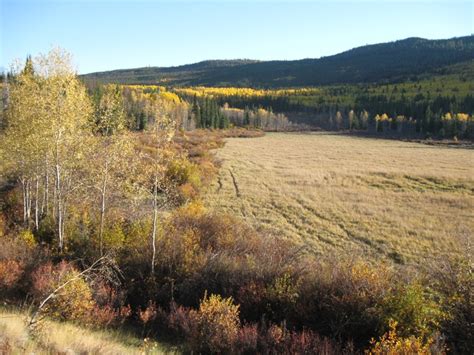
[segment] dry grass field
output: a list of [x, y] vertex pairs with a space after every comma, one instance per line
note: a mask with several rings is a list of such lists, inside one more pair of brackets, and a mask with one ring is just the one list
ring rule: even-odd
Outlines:
[[336, 248], [348, 253], [363, 253], [373, 256], [384, 256], [400, 263], [422, 262], [424, 258], [459, 251], [472, 236], [474, 225], [474, 150], [379, 139], [361, 138], [324, 133], [291, 134], [271, 133], [256, 139], [236, 138], [228, 139], [226, 145], [216, 153], [222, 164], [219, 176], [206, 197], [206, 204], [218, 211], [237, 214], [258, 228], [263, 228], [296, 241], [316, 253], [325, 253]]

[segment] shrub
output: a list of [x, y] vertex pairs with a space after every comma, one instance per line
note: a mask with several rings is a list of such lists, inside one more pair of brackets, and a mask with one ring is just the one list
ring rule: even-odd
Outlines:
[[197, 337], [197, 335], [193, 334], [196, 330], [195, 324], [191, 316], [191, 310], [187, 308], [177, 305], [174, 301], [170, 305], [170, 311], [167, 318], [167, 324], [170, 329], [179, 337], [190, 339]]
[[443, 300], [442, 307], [446, 315], [441, 323], [441, 328], [442, 332], [447, 338], [447, 342], [450, 349], [455, 353], [469, 353], [474, 347], [474, 315], [473, 306], [474, 284], [474, 274], [472, 271], [472, 264], [468, 246], [466, 247], [466, 254], [455, 258], [450, 257], [441, 259], [435, 264], [430, 265], [430, 280], [433, 288], [434, 288], [443, 295]]
[[209, 297], [205, 296], [201, 303], [198, 311], [191, 311], [190, 316], [194, 323], [193, 327], [196, 327], [196, 331], [189, 334], [194, 337], [189, 340], [192, 348], [197, 351], [209, 351], [213, 353], [219, 353], [231, 350], [234, 346], [237, 339], [240, 325], [239, 316], [239, 306], [233, 304], [232, 298], [223, 298], [219, 295], [212, 295]]
[[391, 269], [384, 265], [373, 266], [366, 262], [359, 260], [350, 260], [338, 258], [311, 262], [307, 268], [312, 272], [306, 275], [299, 288], [299, 298], [292, 319], [299, 324], [314, 330], [321, 334], [340, 338], [345, 341], [353, 340], [358, 346], [364, 346], [376, 334], [385, 322], [377, 308], [392, 290], [392, 284], [394, 277]]
[[237, 343], [239, 345], [238, 350], [242, 352], [253, 353], [276, 354], [319, 354], [324, 355], [335, 354], [353, 354], [354, 350], [352, 344], [348, 343], [346, 347], [342, 347], [333, 341], [325, 337], [322, 337], [313, 331], [309, 330], [295, 331], [288, 330], [284, 322], [280, 325], [273, 324], [268, 327], [262, 326], [258, 331], [256, 326], [246, 326], [242, 328], [239, 334], [239, 339]]
[[30, 230], [24, 230], [20, 232], [19, 236], [26, 246], [32, 248], [36, 247], [37, 243], [33, 234]]
[[7, 226], [6, 220], [3, 214], [1, 212], [0, 214], [0, 238], [4, 236], [6, 234]]
[[236, 343], [236, 347], [240, 352], [252, 354], [257, 352], [257, 348], [259, 339], [259, 335], [258, 328], [256, 324], [249, 325], [245, 325], [239, 329], [238, 335]]
[[430, 337], [425, 343], [422, 338], [413, 336], [406, 338], [400, 337], [396, 330], [397, 325], [397, 321], [390, 321], [390, 330], [381, 337], [378, 341], [372, 340], [371, 343], [371, 347], [366, 352], [366, 354], [379, 355], [410, 355], [412, 354], [427, 355], [431, 354], [430, 346], [433, 341]]
[[149, 301], [149, 303], [147, 307], [143, 310], [138, 310], [138, 316], [141, 322], [144, 326], [146, 326], [157, 318], [157, 308], [155, 303], [151, 301]]
[[19, 262], [15, 260], [0, 260], [0, 290], [7, 291], [15, 286], [18, 281], [22, 275], [23, 271], [23, 265]]
[[178, 185], [183, 185], [189, 183], [198, 188], [200, 184], [200, 178], [197, 166], [193, 163], [187, 160], [183, 159], [179, 159], [177, 160], [173, 160], [168, 167], [166, 174], [168, 178]]
[[116, 221], [116, 222], [109, 226], [105, 228], [103, 237], [104, 247], [107, 250], [115, 250], [123, 247], [126, 238], [125, 233], [122, 228], [121, 222]]
[[82, 277], [78, 276], [79, 272], [71, 265], [64, 261], [57, 265], [52, 265], [50, 262], [39, 267], [32, 276], [33, 293], [38, 302], [69, 280], [73, 280], [57, 292], [56, 296], [50, 300], [42, 311], [50, 316], [63, 320], [70, 320], [88, 323], [94, 323], [91, 319], [95, 305], [90, 287]]
[[289, 273], [284, 273], [283, 275], [276, 278], [271, 285], [266, 288], [265, 293], [265, 297], [267, 301], [268, 310], [274, 321], [282, 321], [286, 319], [289, 314], [293, 311], [299, 296], [298, 292], [299, 282], [294, 280]]
[[412, 335], [426, 338], [439, 329], [441, 320], [445, 317], [441, 309], [440, 302], [436, 299], [436, 295], [431, 291], [417, 282], [409, 284], [402, 284], [397, 287], [381, 302], [380, 306], [384, 323], [388, 325], [394, 319], [398, 326], [398, 330], [401, 336], [407, 337]]

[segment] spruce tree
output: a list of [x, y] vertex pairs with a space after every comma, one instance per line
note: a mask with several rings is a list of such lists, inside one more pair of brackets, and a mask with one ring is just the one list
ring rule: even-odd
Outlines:
[[23, 70], [22, 74], [29, 75], [34, 75], [34, 69], [31, 55], [28, 55], [26, 60], [24, 69]]
[[245, 107], [244, 113], [244, 117], [243, 124], [245, 126], [249, 126], [250, 124], [250, 113], [248, 107]]

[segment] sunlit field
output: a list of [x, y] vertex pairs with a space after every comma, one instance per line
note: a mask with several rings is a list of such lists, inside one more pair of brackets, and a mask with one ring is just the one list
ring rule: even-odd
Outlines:
[[223, 164], [218, 177], [207, 196], [207, 203], [216, 210], [238, 214], [258, 228], [263, 228], [291, 239], [315, 253], [325, 253], [333, 249], [386, 257], [400, 263], [417, 263], [441, 253], [455, 253], [466, 245], [474, 226], [474, 149], [460, 148], [378, 139], [359, 138], [324, 133], [302, 134], [268, 133], [265, 137], [253, 139], [237, 138], [228, 139], [226, 145], [216, 153]]

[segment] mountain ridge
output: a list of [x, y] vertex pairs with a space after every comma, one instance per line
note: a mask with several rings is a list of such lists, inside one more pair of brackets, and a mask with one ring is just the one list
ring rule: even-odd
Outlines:
[[207, 60], [195, 63], [171, 67], [147, 67], [98, 72], [81, 75], [86, 81], [97, 81], [105, 83], [136, 84], [150, 84], [176, 86], [225, 86], [277, 87], [313, 86], [342, 83], [393, 81], [424, 73], [442, 67], [474, 59], [474, 35], [437, 40], [432, 40], [416, 37], [411, 37], [397, 41], [361, 46], [333, 55], [317, 58], [308, 58], [296, 60], [279, 60], [261, 61], [249, 59], [219, 60]]

